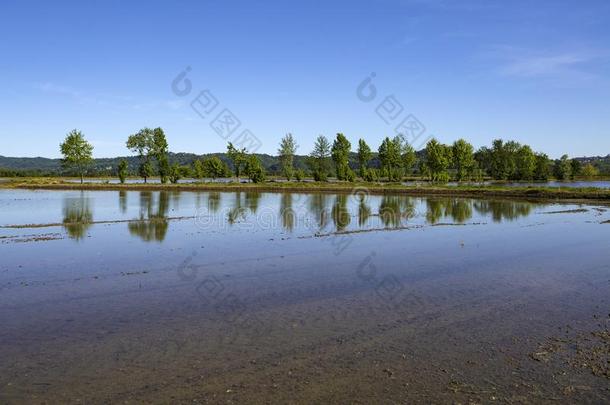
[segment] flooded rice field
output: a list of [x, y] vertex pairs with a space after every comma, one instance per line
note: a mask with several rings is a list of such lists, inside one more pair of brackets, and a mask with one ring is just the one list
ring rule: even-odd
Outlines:
[[0, 403], [51, 403], [150, 402], [175, 403], [609, 403], [610, 399], [610, 211], [606, 206], [538, 203], [505, 200], [369, 196], [363, 189], [350, 194], [303, 194], [239, 192], [36, 191], [0, 189]]

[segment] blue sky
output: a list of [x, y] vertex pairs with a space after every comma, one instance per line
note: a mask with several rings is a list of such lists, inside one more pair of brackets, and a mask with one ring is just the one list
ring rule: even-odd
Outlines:
[[[392, 0], [366, 1], [174, 1], [140, 1], [42, 2], [5, 0], [0, 6], [0, 155], [58, 157], [58, 145], [68, 131], [77, 127], [93, 142], [97, 158], [129, 154], [124, 145], [127, 136], [146, 126], [165, 128], [172, 151], [203, 153], [223, 151], [227, 142], [209, 126], [214, 117], [201, 118], [189, 104], [205, 88], [219, 101], [215, 114], [226, 107], [242, 122], [236, 133], [248, 128], [261, 142], [260, 152], [275, 153], [280, 136], [292, 131], [300, 144], [299, 153], [309, 153], [316, 135], [344, 132], [354, 146], [362, 136], [376, 149], [383, 137], [394, 134], [395, 121], [385, 122], [375, 110], [390, 95], [404, 107], [397, 119], [412, 114], [426, 127], [425, 137], [433, 135], [445, 143], [463, 137], [478, 147], [490, 143], [493, 138], [516, 139], [553, 156], [607, 155], [610, 151], [610, 1]], [[172, 80], [188, 66], [192, 92], [180, 97], [172, 92]], [[374, 71], [375, 100], [366, 103], [357, 97], [357, 86]]]

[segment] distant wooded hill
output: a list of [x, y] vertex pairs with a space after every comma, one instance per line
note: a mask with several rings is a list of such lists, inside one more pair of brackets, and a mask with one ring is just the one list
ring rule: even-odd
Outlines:
[[[33, 176], [47, 175], [51, 176], [70, 175], [71, 173], [63, 169], [60, 159], [52, 159], [40, 157], [30, 158], [8, 157], [0, 156], [0, 176], [14, 175]], [[129, 165], [129, 169], [132, 174], [136, 173], [139, 162], [137, 156], [126, 156], [128, 157], [102, 158], [95, 159], [88, 174], [90, 176], [115, 176], [117, 166], [122, 159], [126, 159]], [[188, 153], [169, 153], [170, 163], [177, 163], [181, 165], [191, 165], [197, 159], [201, 159], [213, 156], [217, 156], [230, 165], [230, 161], [225, 153], [199, 155]], [[604, 156], [575, 158], [583, 163], [590, 163], [599, 169], [601, 174], [610, 175], [610, 155]], [[277, 174], [281, 171], [278, 157], [265, 154], [257, 154], [265, 168], [269, 174]], [[294, 162], [296, 168], [307, 169], [306, 156], [302, 155], [296, 155]], [[350, 164], [353, 168], [357, 167], [357, 155], [353, 152], [350, 156]], [[370, 167], [379, 167], [379, 162], [375, 153], [370, 165]], [[417, 153], [418, 157], [423, 156], [423, 150]]]
[[[0, 156], [0, 175], [11, 175], [36, 176], [47, 175], [51, 176], [66, 175], [71, 175], [69, 171], [63, 169], [60, 159], [52, 159], [39, 157], [33, 158], [20, 158]], [[117, 172], [117, 167], [122, 158], [128, 161], [130, 174], [136, 174], [139, 163], [138, 156], [126, 156], [128, 157], [105, 158], [94, 159], [87, 176], [115, 176]], [[200, 155], [188, 153], [169, 153], [170, 164], [177, 163], [181, 165], [190, 166], [197, 159], [204, 159], [212, 156], [216, 156], [231, 166], [230, 161], [225, 153], [220, 153]], [[278, 157], [265, 154], [257, 154], [266, 170], [269, 174], [279, 174], [280, 170], [280, 163]], [[300, 155], [296, 155], [294, 159], [295, 168], [307, 170], [306, 156]], [[356, 154], [352, 153], [350, 157], [350, 162], [355, 168], [357, 159]], [[379, 167], [379, 162], [375, 156], [371, 162], [371, 167]]]

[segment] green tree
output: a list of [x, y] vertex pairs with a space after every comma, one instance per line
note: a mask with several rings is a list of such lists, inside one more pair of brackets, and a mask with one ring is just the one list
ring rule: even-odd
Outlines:
[[582, 167], [581, 174], [584, 178], [590, 179], [595, 177], [599, 175], [599, 170], [591, 164], [589, 163]]
[[536, 156], [531, 147], [527, 145], [522, 145], [517, 153], [516, 160], [516, 169], [515, 180], [533, 180], [536, 168]]
[[338, 133], [334, 141], [331, 149], [331, 153], [332, 159], [335, 164], [336, 174], [338, 180], [348, 180], [350, 170], [349, 163], [349, 155], [351, 148], [351, 144], [347, 138], [341, 133]]
[[205, 171], [204, 164], [200, 159], [196, 159], [193, 163], [193, 169], [194, 177], [200, 180], [204, 178], [205, 178]]
[[447, 181], [449, 178], [448, 169], [452, 158], [451, 149], [447, 146], [440, 143], [435, 139], [431, 139], [426, 146], [426, 151], [425, 168], [432, 181]]
[[492, 142], [492, 146], [490, 154], [490, 173], [493, 178], [497, 180], [506, 180], [510, 178], [511, 172], [508, 153], [508, 150], [503, 140], [497, 139]]
[[84, 137], [81, 131], [75, 129], [68, 133], [63, 143], [60, 144], [60, 150], [63, 156], [62, 165], [67, 168], [74, 170], [80, 175], [81, 184], [83, 183], [84, 174], [87, 168], [91, 163], [93, 159], [92, 157], [93, 147]]
[[128, 164], [127, 160], [123, 159], [119, 163], [118, 167], [118, 171], [117, 169], [119, 179], [121, 184], [125, 184], [126, 178], [128, 174]]
[[145, 183], [146, 183], [148, 178], [154, 176], [154, 168], [152, 162], [148, 159], [147, 159], [140, 165], [139, 170], [139, 176], [143, 178]]
[[491, 171], [492, 154], [492, 150], [485, 146], [478, 149], [474, 154], [474, 158], [477, 163], [479, 170], [481, 170], [486, 174], [490, 174], [492, 170]]
[[577, 176], [581, 175], [582, 170], [582, 166], [581, 162], [576, 159], [572, 159], [570, 163], [571, 163], [571, 178], [573, 179]]
[[278, 153], [283, 173], [289, 182], [293, 176], [294, 172], [293, 162], [298, 146], [292, 134], [289, 133], [283, 137], [280, 143], [280, 147]]
[[412, 170], [415, 165], [417, 161], [417, 157], [416, 152], [412, 145], [408, 142], [404, 141], [401, 148], [402, 158], [402, 166], [406, 175], [411, 174]]
[[151, 151], [153, 155], [157, 162], [159, 174], [162, 183], [166, 183], [171, 170], [168, 157], [169, 149], [165, 134], [162, 128], [159, 127], [152, 130], [152, 144]]
[[247, 154], [245, 148], [239, 149], [235, 148], [233, 144], [230, 141], [227, 146], [227, 155], [233, 165], [235, 176], [239, 179], [242, 170], [246, 164]]
[[224, 177], [230, 177], [231, 173], [228, 167], [222, 160], [215, 156], [205, 159], [203, 163], [205, 175], [213, 179]]
[[309, 155], [308, 163], [312, 171], [313, 175], [315, 181], [327, 181], [330, 163], [331, 148], [330, 143], [326, 137], [322, 135], [319, 135], [315, 142], [313, 151]]
[[474, 149], [472, 145], [463, 139], [456, 140], [452, 147], [453, 166], [456, 170], [456, 177], [458, 181], [466, 180], [471, 178], [475, 164], [474, 153]]
[[256, 155], [252, 154], [246, 158], [245, 168], [244, 172], [253, 183], [260, 183], [265, 181], [266, 177], [265, 169], [263, 167], [259, 159]]
[[168, 175], [170, 182], [176, 184], [182, 178], [183, 174], [183, 170], [179, 164], [178, 163], [174, 163], [170, 168]]
[[300, 182], [304, 179], [305, 175], [305, 173], [303, 169], [297, 169], [294, 174], [295, 174], [295, 179], [299, 182]]
[[366, 179], [367, 175], [368, 166], [372, 156], [371, 149], [363, 139], [359, 139], [358, 148], [357, 155], [358, 153], [359, 173], [361, 178]]
[[389, 181], [398, 181], [401, 176], [400, 170], [401, 166], [400, 142], [399, 138], [390, 139], [388, 136], [382, 142], [378, 150], [379, 155], [379, 159], [381, 163], [381, 169], [388, 178]]
[[139, 175], [143, 178], [146, 184], [148, 178], [154, 176], [154, 171], [151, 161], [151, 155], [154, 150], [154, 132], [149, 128], [143, 128], [137, 134], [130, 135], [126, 143], [127, 148], [138, 155], [140, 162], [138, 170]]
[[565, 180], [570, 178], [572, 169], [571, 162], [568, 155], [563, 155], [560, 159], [555, 162], [554, 171], [554, 176], [559, 180]]
[[520, 143], [513, 141], [507, 141], [504, 146], [505, 153], [504, 157], [505, 157], [506, 178], [513, 180], [518, 180], [517, 171], [517, 159], [518, 153], [521, 148]]
[[551, 173], [550, 166], [551, 163], [548, 156], [542, 153], [537, 153], [535, 156], [536, 162], [535, 164], [534, 179], [538, 181], [548, 181]]

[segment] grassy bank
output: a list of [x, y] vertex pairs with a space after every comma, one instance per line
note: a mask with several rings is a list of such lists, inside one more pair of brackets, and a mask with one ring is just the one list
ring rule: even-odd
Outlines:
[[516, 187], [511, 187], [498, 185], [490, 186], [451, 186], [434, 184], [419, 186], [406, 186], [398, 183], [336, 182], [323, 183], [313, 182], [270, 182], [257, 184], [247, 183], [202, 183], [180, 184], [108, 184], [104, 183], [84, 184], [69, 182], [55, 178], [34, 178], [30, 179], [19, 179], [12, 181], [0, 183], [0, 188], [13, 188], [43, 190], [141, 190], [157, 191], [161, 190], [184, 191], [250, 191], [273, 192], [313, 192], [346, 193], [360, 192], [374, 194], [397, 194], [419, 196], [437, 195], [442, 196], [471, 197], [489, 197], [546, 200], [590, 200], [610, 202], [610, 190], [591, 188]]

